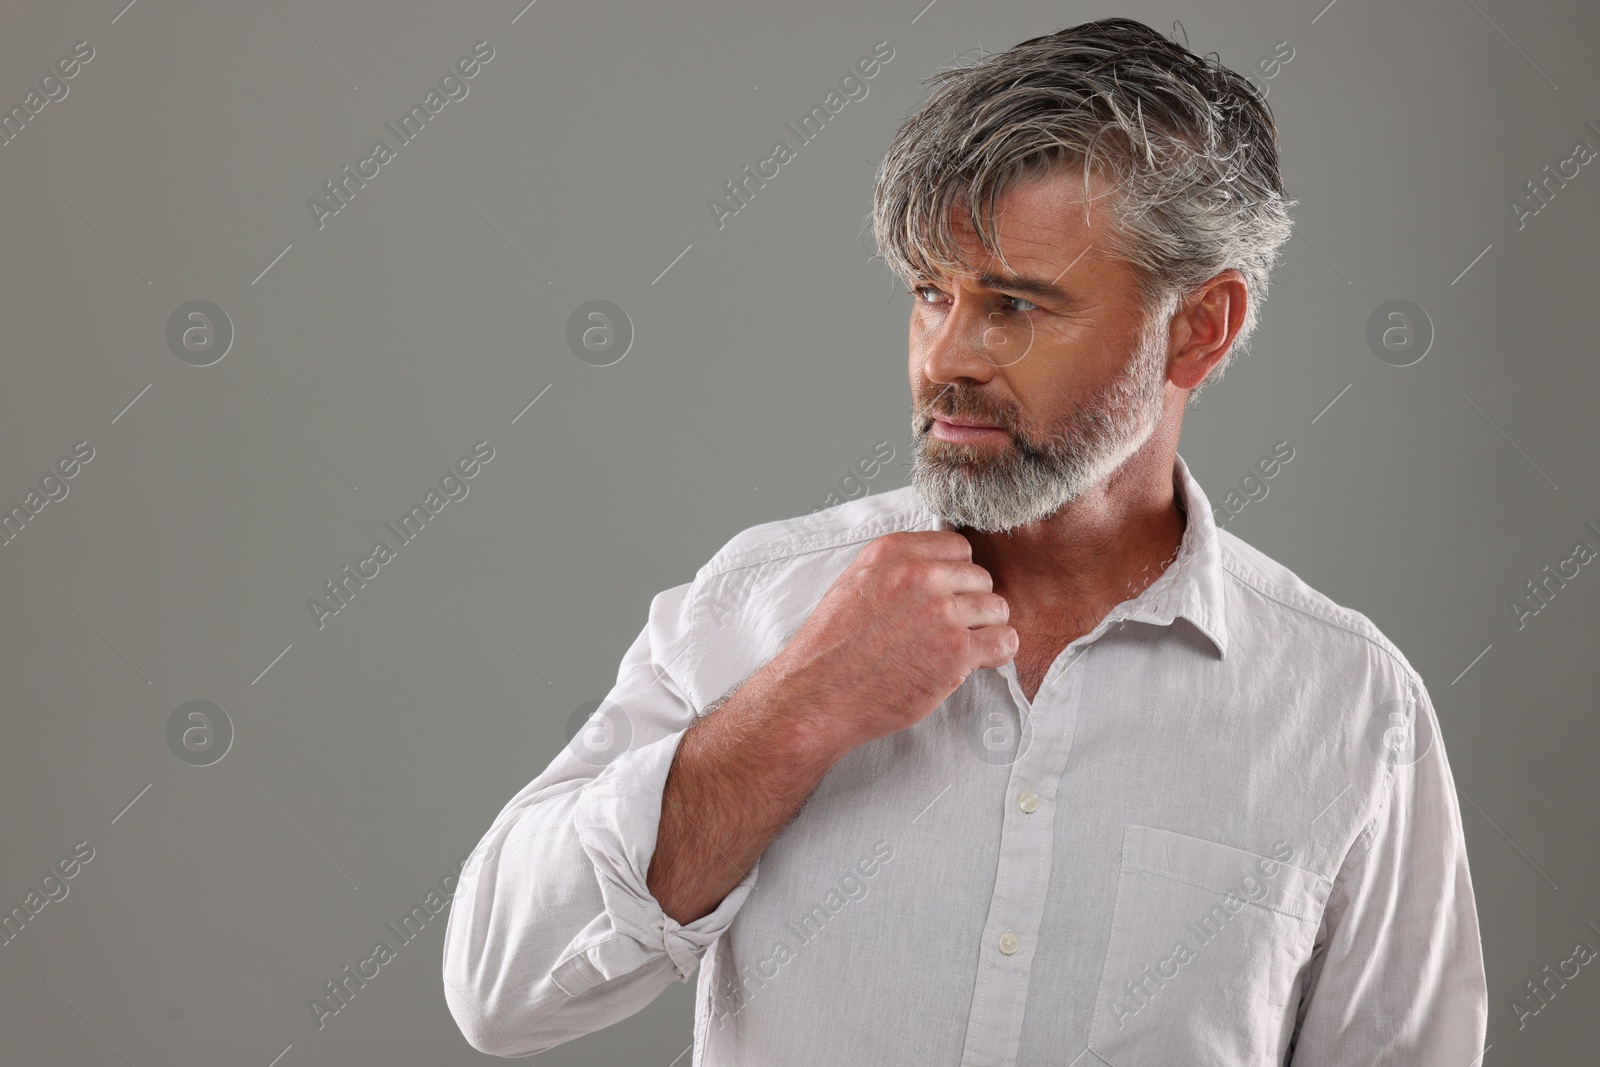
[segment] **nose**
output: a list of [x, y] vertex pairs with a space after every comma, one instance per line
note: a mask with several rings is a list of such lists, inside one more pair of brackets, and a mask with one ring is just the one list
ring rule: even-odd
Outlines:
[[920, 357], [923, 375], [930, 381], [939, 385], [947, 385], [962, 379], [981, 384], [989, 382], [997, 373], [996, 367], [979, 353], [977, 346], [966, 340], [949, 338], [947, 329], [941, 329], [940, 334], [923, 345]]
[[983, 311], [972, 301], [958, 295], [947, 311], [920, 330], [914, 319], [912, 333], [913, 351], [920, 361], [923, 373], [932, 383], [947, 384], [962, 377], [983, 384], [995, 377], [997, 371], [1020, 361], [1032, 346], [1032, 323], [1024, 320], [1020, 323], [1001, 311]]

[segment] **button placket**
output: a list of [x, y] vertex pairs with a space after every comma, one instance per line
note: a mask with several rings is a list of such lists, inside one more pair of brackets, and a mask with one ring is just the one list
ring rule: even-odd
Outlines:
[[[1054, 696], [1049, 678], [1039, 691], [1047, 700], [1035, 708], [1032, 741], [1012, 766], [1005, 793], [998, 866], [975, 983], [962, 1064], [971, 1067], [1014, 1063], [1020, 1040], [1023, 1011], [1051, 873], [1056, 807], [1044, 802], [1053, 797], [1071, 745], [1083, 683], [1082, 671], [1074, 671], [1083, 649], [1061, 662]], [[1008, 684], [1018, 708], [1028, 706], [1013, 676], [1007, 673]]]

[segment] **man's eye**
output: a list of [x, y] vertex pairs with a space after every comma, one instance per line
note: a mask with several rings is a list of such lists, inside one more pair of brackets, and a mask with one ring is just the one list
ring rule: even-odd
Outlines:
[[[1001, 294], [1000, 299], [1004, 301], [1009, 301], [1014, 304], [1008, 310], [1023, 312], [1038, 309], [1039, 305], [1020, 297]], [[927, 285], [918, 285], [905, 290], [910, 295], [916, 297], [918, 303], [931, 303], [934, 301], [925, 299], [923, 294], [939, 292], [934, 287]]]

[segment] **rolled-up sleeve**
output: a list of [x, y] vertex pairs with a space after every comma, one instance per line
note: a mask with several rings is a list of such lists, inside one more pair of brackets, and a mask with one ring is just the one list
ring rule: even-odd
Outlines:
[[1479, 1062], [1487, 1025], [1487, 993], [1478, 922], [1457, 798], [1434, 708], [1419, 678], [1408, 678], [1414, 712], [1410, 734], [1387, 756], [1391, 765], [1381, 803], [1348, 852], [1329, 896], [1300, 1007], [1292, 1066], [1358, 1065], [1365, 1067], [1472, 1067]]
[[646, 1006], [673, 980], [687, 981], [707, 948], [726, 930], [755, 883], [759, 864], [710, 913], [686, 925], [669, 918], [647, 888], [646, 877], [657, 839], [664, 784], [679, 743], [697, 711], [668, 668], [662, 649], [682, 647], [689, 622], [689, 583], [658, 594], [651, 603], [649, 621], [622, 660], [615, 686], [591, 720], [603, 741], [595, 747], [580, 739], [567, 747], [502, 809], [459, 877], [444, 935], [443, 977], [446, 1003], [471, 1046], [498, 1056], [532, 1055], [617, 1022]]

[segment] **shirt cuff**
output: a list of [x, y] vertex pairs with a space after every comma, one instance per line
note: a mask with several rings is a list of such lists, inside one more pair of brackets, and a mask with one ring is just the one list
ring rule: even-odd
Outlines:
[[557, 985], [573, 996], [599, 982], [625, 975], [664, 955], [671, 960], [677, 981], [686, 982], [706, 949], [726, 930], [756, 882], [759, 861], [711, 912], [685, 925], [667, 916], [647, 887], [646, 878], [657, 840], [665, 780], [684, 732], [680, 730], [649, 744], [620, 753], [582, 791], [572, 810], [577, 838], [593, 864], [605, 909], [581, 931], [555, 966], [553, 977]]

